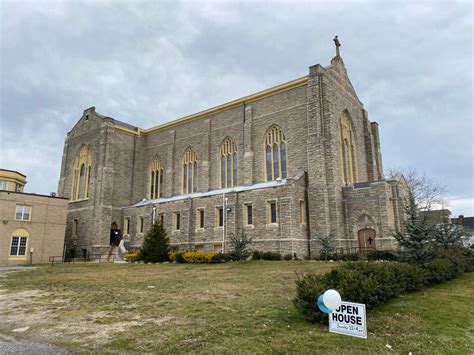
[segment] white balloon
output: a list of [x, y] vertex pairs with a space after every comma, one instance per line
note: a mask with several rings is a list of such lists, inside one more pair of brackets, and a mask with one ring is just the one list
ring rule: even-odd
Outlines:
[[337, 291], [333, 289], [328, 289], [330, 290], [325, 291], [323, 295], [323, 301], [325, 306], [330, 309], [333, 310], [337, 309], [341, 304], [342, 300], [340, 295]]

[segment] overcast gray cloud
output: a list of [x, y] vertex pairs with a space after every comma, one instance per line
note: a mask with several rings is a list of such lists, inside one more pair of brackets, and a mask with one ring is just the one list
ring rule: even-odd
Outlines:
[[318, 63], [326, 66], [334, 55], [333, 36], [337, 33], [342, 43], [341, 52], [353, 84], [371, 119], [380, 123], [384, 167], [410, 167], [424, 172], [446, 186], [454, 214], [474, 215], [473, 139], [473, 8], [471, 2], [284, 2], [179, 3], [175, 2], [0, 2], [1, 60], [0, 67], [1, 167], [17, 170], [28, 175], [27, 191], [48, 193], [57, 189], [64, 138], [87, 107], [94, 106], [100, 113], [146, 128], [306, 75], [309, 66]]

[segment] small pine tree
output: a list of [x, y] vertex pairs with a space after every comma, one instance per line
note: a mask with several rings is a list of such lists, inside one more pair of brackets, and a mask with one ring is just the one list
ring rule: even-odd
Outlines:
[[232, 252], [229, 254], [234, 258], [232, 259], [239, 260], [239, 261], [246, 260], [250, 255], [250, 250], [249, 252], [248, 247], [253, 239], [249, 238], [242, 230], [240, 236], [236, 236], [233, 234], [231, 234], [230, 239], [230, 244], [232, 248]]
[[436, 229], [434, 223], [429, 219], [428, 214], [419, 214], [420, 210], [413, 194], [410, 192], [407, 205], [405, 207], [406, 216], [407, 216], [405, 223], [405, 230], [393, 234], [394, 237], [404, 249], [406, 253], [404, 254], [407, 261], [418, 263], [425, 261], [433, 257], [436, 245], [435, 242]]
[[170, 249], [169, 244], [169, 239], [167, 235], [166, 231], [160, 222], [156, 221], [152, 226], [150, 230], [145, 237], [143, 244], [140, 250], [140, 260], [146, 263], [150, 262], [152, 263], [169, 261], [169, 253]]
[[441, 223], [436, 226], [435, 231], [435, 241], [437, 248], [443, 250], [454, 249], [458, 249], [463, 247], [463, 240], [465, 237], [465, 233], [463, 229], [456, 225], [449, 223]]
[[334, 231], [332, 231], [327, 235], [317, 237], [317, 239], [321, 245], [320, 252], [320, 257], [327, 261], [328, 259], [335, 250], [335, 235]]

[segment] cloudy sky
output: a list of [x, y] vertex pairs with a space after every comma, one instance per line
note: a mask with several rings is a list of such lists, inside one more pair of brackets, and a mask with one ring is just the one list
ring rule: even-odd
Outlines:
[[0, 149], [0, 167], [17, 170], [28, 176], [27, 192], [48, 193], [57, 189], [64, 138], [86, 108], [94, 105], [98, 112], [143, 128], [148, 128], [305, 75], [312, 64], [328, 65], [335, 52], [332, 39], [337, 33], [341, 41], [341, 53], [354, 86], [372, 121], [379, 121], [384, 164], [385, 168], [415, 168], [445, 187], [453, 214], [474, 215], [473, 136], [473, 6], [471, 1], [377, 2], [249, 2], [65, 1], [0, 1]]

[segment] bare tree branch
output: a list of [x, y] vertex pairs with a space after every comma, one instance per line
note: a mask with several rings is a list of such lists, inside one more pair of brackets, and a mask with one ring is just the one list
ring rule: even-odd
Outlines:
[[435, 209], [446, 204], [446, 200], [442, 196], [445, 192], [445, 186], [439, 184], [430, 179], [424, 172], [420, 172], [414, 169], [405, 169], [393, 168], [388, 170], [387, 176], [390, 178], [394, 178], [399, 174], [403, 175], [419, 209], [423, 211], [427, 211]]

